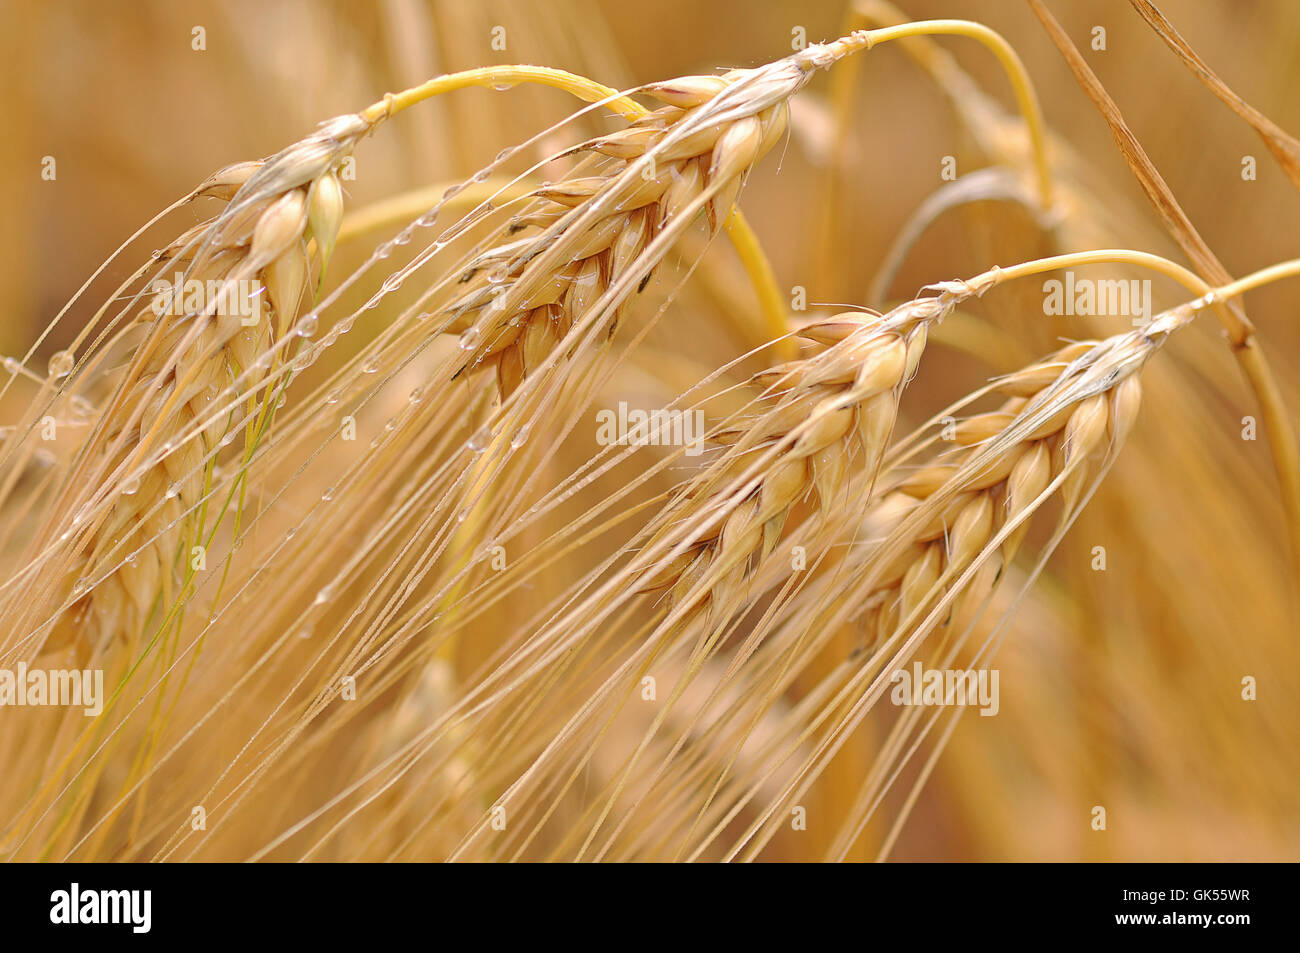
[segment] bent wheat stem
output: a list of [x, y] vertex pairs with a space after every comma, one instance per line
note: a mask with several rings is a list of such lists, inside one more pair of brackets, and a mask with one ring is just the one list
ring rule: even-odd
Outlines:
[[[1047, 142], [1046, 126], [1036, 92], [1022, 61], [1007, 41], [1000, 34], [981, 24], [961, 20], [909, 21], [889, 3], [857, 0], [850, 5], [844, 28], [851, 35], [865, 34], [873, 37], [867, 47], [894, 39], [902, 40], [911, 49], [912, 44], [929, 42], [925, 38], [941, 35], [963, 36], [981, 43], [995, 55], [1011, 85], [1019, 111], [1029, 135], [1034, 172], [1036, 197], [1040, 212], [1047, 214], [1055, 205], [1055, 189]], [[858, 88], [862, 63], [853, 57], [834, 73], [830, 95], [832, 123], [831, 172], [825, 179], [821, 213], [824, 241], [831, 242], [837, 222], [835, 187], [838, 171], [843, 165], [851, 116]], [[861, 27], [880, 23], [888, 24], [862, 32]], [[829, 249], [823, 247], [823, 259], [830, 259]]]

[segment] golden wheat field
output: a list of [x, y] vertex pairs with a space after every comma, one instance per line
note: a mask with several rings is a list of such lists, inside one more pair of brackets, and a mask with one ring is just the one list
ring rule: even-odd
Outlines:
[[1082, 861], [1300, 860], [1300, 569], [1300, 227], [1300, 6], [1285, 0], [808, 0], [797, 2], [428, 1], [21, 2], [0, 5], [5, 125], [0, 170], [0, 858], [22, 861]]

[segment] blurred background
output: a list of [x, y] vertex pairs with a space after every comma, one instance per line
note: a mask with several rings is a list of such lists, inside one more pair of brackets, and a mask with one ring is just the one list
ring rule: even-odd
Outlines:
[[[999, 659], [1004, 690], [1000, 717], [964, 720], [893, 854], [896, 859], [1296, 859], [1300, 854], [1300, 680], [1293, 601], [1267, 445], [1239, 437], [1252, 398], [1208, 316], [1171, 348], [1169, 394], [1196, 389], [1198, 412], [1179, 415], [1174, 399], [1148, 406], [1119, 466], [1022, 607]], [[328, 118], [440, 73], [495, 63], [538, 63], [574, 71], [619, 88], [679, 75], [755, 65], [786, 55], [800, 29], [811, 43], [842, 34], [849, 7], [838, 0], [750, 3], [451, 0], [138, 2], [127, 7], [88, 0], [8, 0], [0, 6], [0, 92], [6, 124], [0, 155], [0, 354], [22, 354], [92, 271], [149, 218], [225, 163], [272, 154]], [[941, 157], [955, 155], [961, 172], [984, 165], [938, 88], [892, 44], [861, 55], [845, 148], [835, 163], [827, 76], [800, 97], [791, 145], [756, 171], [741, 202], [785, 287], [806, 286], [811, 301], [864, 305], [877, 266], [918, 205], [938, 187]], [[1048, 0], [1208, 243], [1235, 276], [1300, 254], [1300, 198], [1250, 128], [1207, 92], [1124, 0]], [[563, 92], [523, 87], [504, 91], [472, 89], [423, 104], [357, 150], [357, 180], [347, 183], [352, 210], [413, 189], [460, 179], [573, 109]], [[999, 30], [1020, 53], [1037, 87], [1049, 125], [1087, 165], [1099, 218], [1111, 219], [1123, 244], [1178, 257], [1114, 146], [1110, 133], [1026, 4], [1007, 0], [898, 0], [909, 18], [974, 18]], [[1300, 132], [1300, 6], [1289, 1], [1164, 0], [1158, 6], [1234, 91], [1290, 132]], [[900, 270], [894, 296], [909, 295], [923, 284], [1046, 253], [1033, 229], [1008, 209], [950, 213], [926, 231]], [[1300, 407], [1300, 325], [1295, 284], [1255, 292], [1247, 303], [1293, 413]], [[928, 356], [911, 414], [917, 423], [971, 385], [1001, 370], [956, 347]], [[1033, 358], [1070, 330], [1006, 295], [978, 312]], [[1010, 108], [1008, 83], [985, 49], [963, 40], [940, 40], [988, 93]], [[42, 344], [33, 367], [75, 332], [73, 320]], [[1106, 805], [1108, 830], [1091, 830], [1089, 810]], [[1258, 701], [1241, 700], [1241, 678], [1259, 679]], [[1110, 553], [1105, 573], [1089, 568], [1094, 545]], [[1242, 180], [1242, 157], [1257, 157], [1257, 179]], [[1095, 26], [1106, 28], [1106, 50], [1089, 49]], [[41, 179], [43, 157], [55, 157], [55, 181]], [[340, 272], [363, 253], [343, 247]], [[824, 215], [829, 188], [836, 215]]]

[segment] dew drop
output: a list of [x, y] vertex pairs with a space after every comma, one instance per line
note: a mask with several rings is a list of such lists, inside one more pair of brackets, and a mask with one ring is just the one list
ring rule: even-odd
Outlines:
[[318, 605], [322, 605], [332, 600], [334, 596], [333, 589], [329, 586], [325, 586], [318, 591], [315, 597], [314, 604]]
[[349, 316], [341, 321], [337, 326], [338, 332], [344, 334], [351, 331], [355, 324], [355, 317]]
[[477, 348], [481, 341], [482, 337], [482, 333], [477, 326], [471, 326], [462, 333], [459, 337], [459, 347], [463, 350], [469, 351]]
[[73, 595], [78, 596], [85, 593], [89, 587], [88, 581], [83, 576], [75, 581], [72, 590]]
[[297, 331], [298, 335], [304, 338], [308, 338], [312, 337], [317, 333], [319, 326], [319, 322], [318, 315], [313, 312], [305, 315], [297, 324]]
[[3, 360], [3, 368], [12, 375], [16, 375], [21, 371], [22, 367], [21, 363], [16, 359], [12, 357], [5, 357]]
[[386, 279], [381, 286], [384, 293], [393, 293], [400, 289], [404, 278], [399, 274], [393, 274]]
[[415, 223], [421, 227], [430, 227], [436, 224], [438, 216], [437, 211], [430, 211], [420, 216]]
[[74, 367], [75, 361], [73, 354], [66, 350], [61, 350], [52, 355], [49, 361], [48, 368], [50, 377], [54, 379], [60, 379], [70, 374]]
[[530, 428], [528, 425], [524, 425], [515, 431], [511, 438], [510, 444], [512, 448], [517, 449], [525, 444], [529, 436]]
[[330, 487], [325, 490], [321, 495], [321, 500], [328, 503], [334, 499], [336, 488]]
[[384, 243], [375, 248], [374, 256], [378, 259], [386, 259], [392, 254], [393, 250], [391, 243]]
[[366, 374], [375, 374], [380, 370], [381, 362], [379, 356], [373, 357], [364, 364], [361, 371]]
[[410, 243], [412, 239], [412, 231], [408, 228], [399, 233], [392, 239], [392, 243], [397, 246], [403, 246]]
[[476, 454], [484, 452], [487, 448], [492, 438], [492, 431], [485, 425], [472, 435], [467, 444], [468, 449], [472, 452]]
[[341, 393], [337, 390], [329, 392], [326, 396], [325, 401], [327, 405], [337, 404], [341, 398]]
[[180, 494], [180, 485], [179, 482], [170, 484], [165, 493], [165, 497], [168, 499], [172, 499], [177, 498]]
[[448, 201], [463, 191], [464, 185], [454, 185], [445, 190], [442, 197], [443, 201]]
[[134, 476], [123, 483], [121, 490], [122, 494], [128, 496], [136, 494], [140, 488], [140, 477]]
[[423, 398], [423, 390], [417, 387], [411, 390], [408, 396], [408, 401], [412, 404], [417, 404], [421, 402]]
[[457, 513], [456, 520], [457, 523], [463, 523], [466, 519], [468, 515], [468, 509], [463, 509]]

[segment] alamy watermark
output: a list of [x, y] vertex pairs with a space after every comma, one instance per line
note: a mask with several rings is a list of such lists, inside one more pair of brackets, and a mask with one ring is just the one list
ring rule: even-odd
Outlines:
[[1066, 270], [1064, 281], [1055, 278], [1044, 280], [1044, 314], [1055, 316], [1120, 316], [1132, 318], [1133, 326], [1143, 326], [1151, 321], [1152, 313], [1151, 279], [1111, 280], [1096, 280], [1076, 277], [1073, 271]]
[[177, 317], [212, 313], [218, 316], [238, 316], [245, 327], [256, 326], [262, 319], [265, 287], [261, 282], [250, 279], [212, 280], [204, 281], [192, 278], [186, 279], [183, 272], [176, 272], [172, 281], [163, 278], [155, 279], [151, 286], [153, 296], [150, 307], [155, 315]]
[[96, 717], [102, 712], [104, 700], [103, 669], [74, 670], [29, 668], [25, 662], [20, 662], [15, 670], [0, 668], [0, 706], [37, 707], [82, 707], [87, 717]]
[[51, 895], [50, 923], [59, 925], [93, 924], [97, 925], [114, 924], [130, 925], [134, 934], [149, 933], [151, 928], [151, 889], [100, 890], [82, 889], [79, 883], [73, 882], [68, 890], [56, 890]]
[[921, 662], [917, 660], [910, 670], [899, 668], [891, 677], [894, 687], [891, 692], [891, 701], [896, 705], [942, 707], [957, 705], [980, 708], [980, 716], [995, 716], [999, 710], [999, 669], [936, 669], [926, 670]]
[[704, 450], [705, 420], [703, 410], [659, 409], [654, 410], [630, 409], [626, 402], [619, 402], [616, 409], [602, 409], [596, 413], [596, 442], [602, 446], [685, 446], [685, 456], [699, 456]]

